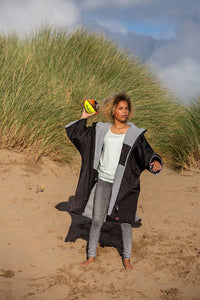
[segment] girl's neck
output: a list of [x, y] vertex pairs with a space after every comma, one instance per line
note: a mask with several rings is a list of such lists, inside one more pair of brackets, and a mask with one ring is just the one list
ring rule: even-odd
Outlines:
[[126, 124], [128, 123], [124, 123], [118, 122], [115, 120], [115, 121], [111, 127], [110, 129], [112, 133], [121, 134], [127, 133], [126, 132], [129, 128], [130, 127]]

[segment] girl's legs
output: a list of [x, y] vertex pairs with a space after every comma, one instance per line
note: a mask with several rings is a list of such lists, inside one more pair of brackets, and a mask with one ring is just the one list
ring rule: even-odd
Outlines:
[[92, 223], [90, 230], [89, 241], [88, 257], [94, 257], [96, 256], [96, 252], [97, 246], [99, 240], [101, 228], [103, 224], [108, 208], [111, 194], [112, 187], [112, 183], [107, 182], [100, 180], [99, 180], [96, 188], [94, 202], [94, 207]]
[[[90, 231], [89, 238], [88, 259], [81, 265], [86, 266], [91, 263], [96, 255], [96, 251], [99, 239], [102, 226], [108, 209], [112, 188], [112, 183], [107, 182], [100, 180], [98, 180], [94, 198], [94, 202], [93, 217], [91, 226]], [[130, 262], [131, 253], [132, 249], [132, 228], [131, 224], [127, 223], [122, 223], [121, 225], [123, 244], [123, 260], [126, 270], [132, 269]]]
[[121, 223], [122, 236], [123, 242], [123, 262], [126, 270], [128, 270], [132, 269], [132, 267], [130, 263], [131, 254], [132, 250], [132, 225], [128, 223]]
[[122, 236], [123, 242], [123, 258], [125, 259], [129, 259], [131, 258], [132, 246], [132, 228], [131, 224], [127, 223], [121, 223]]
[[89, 238], [88, 259], [88, 260], [81, 265], [86, 266], [93, 261], [95, 256], [96, 256], [96, 251], [100, 235], [101, 229], [108, 209], [112, 188], [112, 183], [107, 182], [100, 180], [99, 179], [96, 188], [94, 199], [94, 205], [92, 222], [90, 230]]

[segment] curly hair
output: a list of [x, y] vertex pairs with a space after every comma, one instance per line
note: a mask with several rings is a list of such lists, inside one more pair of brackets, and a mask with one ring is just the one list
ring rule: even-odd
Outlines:
[[125, 92], [119, 92], [121, 93], [114, 94], [105, 99], [104, 102], [102, 109], [103, 110], [101, 110], [106, 120], [109, 121], [113, 122], [114, 120], [114, 112], [117, 106], [120, 101], [124, 101], [127, 102], [129, 110], [129, 114], [128, 118], [129, 120], [132, 118], [133, 114], [133, 110], [132, 106], [131, 99]]

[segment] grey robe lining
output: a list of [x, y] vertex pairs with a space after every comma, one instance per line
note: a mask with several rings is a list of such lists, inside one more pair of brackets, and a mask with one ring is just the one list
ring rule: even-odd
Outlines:
[[[131, 149], [138, 137], [140, 135], [146, 131], [146, 129], [136, 127], [135, 125], [131, 123], [127, 123], [127, 125], [131, 127], [128, 129], [124, 138], [123, 144], [130, 146], [130, 148], [127, 156], [126, 159], [125, 165], [118, 164], [115, 175], [113, 185], [111, 197], [109, 206], [108, 211], [108, 215], [111, 215], [113, 209], [115, 204], [120, 187], [121, 182], [124, 174], [125, 169], [129, 155], [130, 155]], [[94, 162], [93, 167], [96, 171], [98, 169], [102, 148], [103, 146], [104, 138], [109, 129], [112, 125], [112, 123], [104, 123], [100, 122], [96, 124], [96, 134], [95, 147]], [[85, 208], [83, 215], [88, 216], [86, 217], [92, 218], [93, 205], [93, 201], [96, 185], [95, 185], [91, 192], [88, 202]]]

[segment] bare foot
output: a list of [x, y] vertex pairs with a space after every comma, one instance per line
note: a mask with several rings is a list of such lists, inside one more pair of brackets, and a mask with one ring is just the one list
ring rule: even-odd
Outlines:
[[94, 257], [90, 257], [84, 262], [80, 263], [81, 266], [86, 267], [92, 262], [94, 261]]
[[123, 262], [124, 266], [126, 271], [132, 270], [133, 268], [130, 262], [130, 259], [124, 259]]

